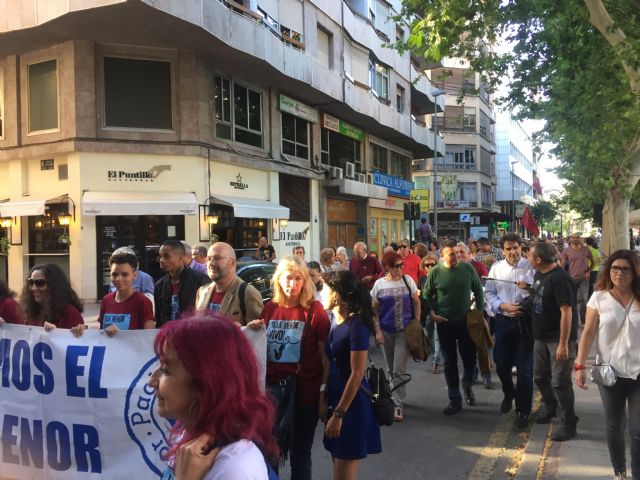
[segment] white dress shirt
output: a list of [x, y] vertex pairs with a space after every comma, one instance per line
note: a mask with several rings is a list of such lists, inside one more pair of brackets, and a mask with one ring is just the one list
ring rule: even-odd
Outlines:
[[[485, 287], [485, 308], [488, 314], [492, 316], [499, 314], [509, 316], [507, 312], [503, 311], [499, 308], [500, 304], [505, 303], [515, 304], [521, 301], [529, 295], [528, 291], [524, 289], [518, 288], [515, 282], [524, 281], [531, 285], [533, 284], [534, 271], [527, 259], [522, 258], [514, 265], [509, 264], [506, 259], [494, 263], [491, 268], [489, 274]], [[511, 283], [489, 280], [493, 278], [500, 280], [504, 280], [515, 283]]]
[[[597, 311], [599, 315], [599, 324], [597, 336], [597, 349], [603, 363], [611, 363], [618, 377], [636, 379], [640, 374], [640, 356], [639, 352], [640, 344], [640, 308], [635, 300], [630, 310], [626, 325], [622, 325], [626, 309], [617, 301], [612, 296], [608, 291], [595, 291], [588, 302], [587, 306]], [[619, 330], [621, 334], [617, 340]]]

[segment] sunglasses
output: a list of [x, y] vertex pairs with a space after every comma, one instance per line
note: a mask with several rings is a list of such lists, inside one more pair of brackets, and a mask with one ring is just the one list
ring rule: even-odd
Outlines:
[[29, 287], [33, 287], [34, 286], [38, 288], [42, 288], [46, 286], [47, 284], [47, 280], [43, 279], [32, 279], [30, 278], [26, 280]]
[[435, 263], [426, 263], [425, 266], [428, 267], [432, 267], [436, 265]]
[[611, 268], [611, 273], [616, 274], [621, 273], [624, 275], [630, 274], [633, 270], [629, 267], [625, 267], [613, 266]]
[[400, 263], [393, 265], [393, 268], [403, 268], [404, 264], [405, 263]]
[[400, 245], [400, 248], [405, 249], [405, 248], [409, 248], [409, 245]]

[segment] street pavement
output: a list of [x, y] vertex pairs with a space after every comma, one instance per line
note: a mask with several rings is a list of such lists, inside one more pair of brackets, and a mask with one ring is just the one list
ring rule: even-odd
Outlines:
[[[522, 431], [513, 426], [514, 412], [503, 415], [499, 410], [502, 394], [497, 374], [493, 373], [493, 390], [486, 390], [481, 384], [474, 387], [478, 404], [474, 407], [464, 406], [461, 413], [448, 417], [440, 413], [448, 403], [444, 375], [431, 373], [430, 363], [417, 363], [409, 360], [409, 371], [413, 379], [407, 386], [407, 398], [405, 406], [405, 420], [390, 427], [381, 427], [383, 451], [380, 455], [371, 455], [361, 463], [358, 479], [419, 480], [443, 479], [450, 480], [556, 480], [613, 479], [605, 438], [602, 406], [597, 388], [592, 384], [586, 392], [574, 386], [576, 397], [576, 413], [580, 418], [577, 438], [563, 443], [552, 442], [549, 438], [557, 424], [545, 425], [531, 424]], [[322, 445], [322, 424], [318, 424], [312, 455], [314, 480], [330, 480], [332, 476], [331, 458]], [[98, 328], [97, 319], [100, 304], [87, 304], [85, 308], [85, 321], [93, 328]], [[383, 365], [382, 354], [378, 348], [372, 346], [371, 357], [376, 365]], [[288, 464], [281, 471], [281, 480], [290, 480]], [[534, 400], [534, 412], [539, 406], [539, 396]], [[627, 454], [627, 462], [630, 476], [630, 458]]]

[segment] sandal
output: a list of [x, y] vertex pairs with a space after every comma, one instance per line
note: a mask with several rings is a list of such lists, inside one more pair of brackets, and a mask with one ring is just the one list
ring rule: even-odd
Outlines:
[[396, 407], [394, 413], [394, 421], [399, 422], [403, 421], [404, 419], [404, 417], [403, 412], [401, 407]]

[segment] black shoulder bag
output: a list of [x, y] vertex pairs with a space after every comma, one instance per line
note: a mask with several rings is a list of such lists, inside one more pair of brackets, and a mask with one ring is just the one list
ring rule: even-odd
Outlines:
[[307, 317], [301, 338], [300, 355], [295, 373], [284, 378], [277, 384], [267, 386], [267, 391], [271, 398], [276, 408], [276, 419], [274, 427], [274, 432], [280, 451], [280, 464], [284, 465], [288, 457], [292, 442], [294, 427], [294, 417], [296, 398], [297, 375], [301, 372], [304, 350], [304, 343], [305, 335], [310, 327], [313, 316], [313, 304], [308, 312]]

